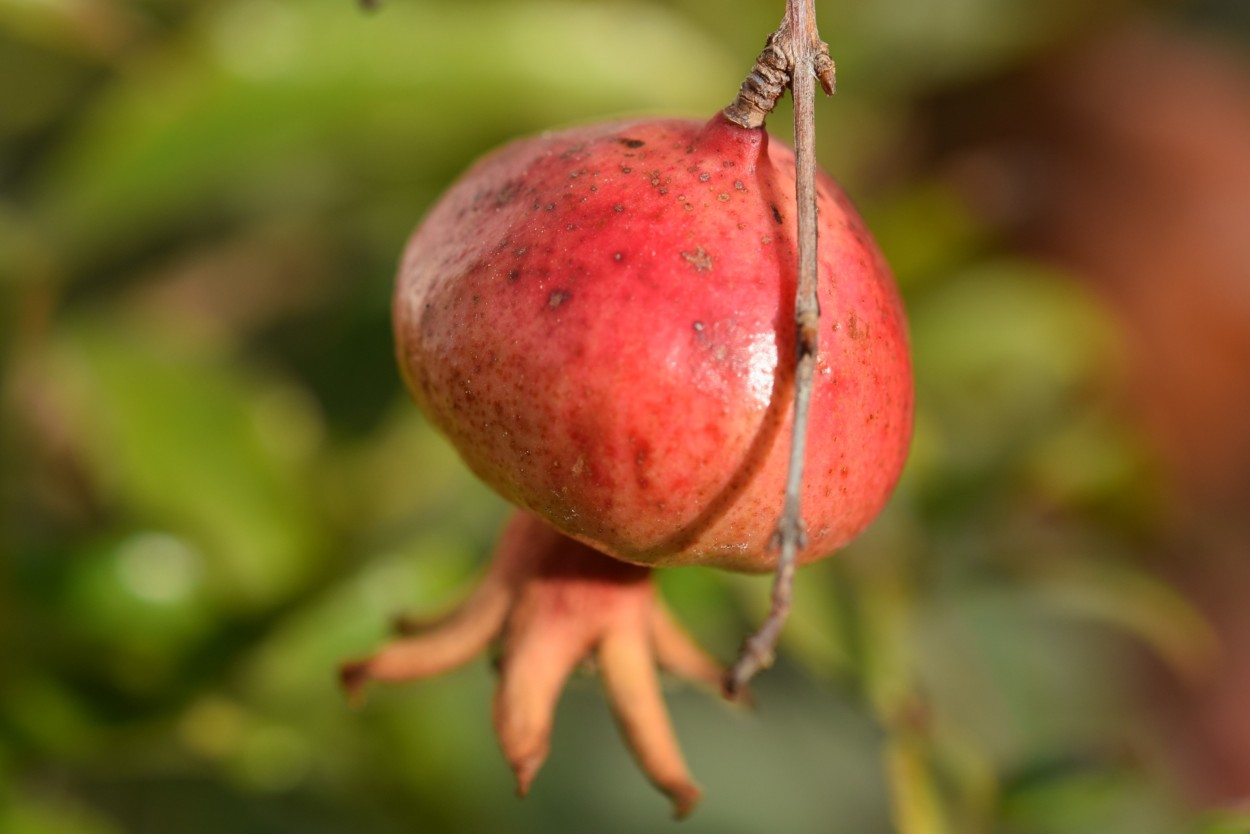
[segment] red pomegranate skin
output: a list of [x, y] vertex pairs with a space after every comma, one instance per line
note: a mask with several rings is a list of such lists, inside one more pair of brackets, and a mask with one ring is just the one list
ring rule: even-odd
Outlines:
[[[743, 129], [717, 115], [711, 121], [653, 120], [597, 124], [516, 141], [478, 162], [435, 205], [406, 248], [393, 301], [399, 363], [417, 403], [479, 477], [513, 503], [534, 513], [569, 536], [619, 559], [648, 566], [701, 565], [749, 572], [771, 570], [777, 556], [768, 544], [781, 507], [789, 456], [794, 387], [796, 238], [793, 152], [760, 129]], [[853, 206], [836, 183], [818, 173], [820, 338], [801, 503], [808, 536], [800, 564], [827, 556], [862, 531], [883, 507], [903, 467], [912, 429], [913, 387], [904, 312], [889, 269]]]

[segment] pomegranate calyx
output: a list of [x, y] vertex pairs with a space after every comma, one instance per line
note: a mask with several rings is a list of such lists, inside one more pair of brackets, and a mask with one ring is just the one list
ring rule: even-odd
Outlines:
[[691, 813], [702, 793], [690, 775], [675, 736], [660, 689], [657, 668], [717, 690], [724, 671], [672, 617], [656, 595], [650, 569], [613, 559], [565, 536], [530, 514], [517, 512], [506, 528], [486, 577], [468, 599], [448, 615], [427, 625], [399, 620], [399, 635], [370, 657], [345, 663], [340, 670], [341, 684], [352, 701], [359, 701], [369, 681], [407, 681], [434, 676], [473, 659], [495, 639], [500, 639], [499, 680], [493, 703], [494, 728], [506, 759], [515, 773], [518, 795], [525, 796], [547, 756], [555, 706], [568, 675], [586, 658], [594, 656], [612, 710], [628, 747], [651, 782], [671, 799], [676, 818]]

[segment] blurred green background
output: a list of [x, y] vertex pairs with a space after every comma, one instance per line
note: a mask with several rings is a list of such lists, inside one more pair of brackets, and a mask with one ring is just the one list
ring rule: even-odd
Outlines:
[[[393, 269], [406, 237], [432, 200], [477, 155], [521, 133], [636, 112], [707, 116], [728, 102], [781, 11], [780, 0], [393, 0], [371, 15], [341, 0], [0, 0], [0, 833], [9, 834], [634, 831], [668, 826], [666, 806], [631, 765], [592, 677], [574, 679], [560, 706], [551, 756], [530, 797], [519, 803], [488, 726], [492, 676], [485, 658], [438, 680], [374, 690], [365, 708], [349, 710], [335, 685], [335, 665], [380, 643], [392, 614], [439, 612], [467, 590], [487, 556], [505, 507], [471, 478], [407, 400], [392, 362], [388, 305]], [[920, 408], [910, 469], [882, 520], [840, 558], [804, 570], [780, 665], [756, 684], [757, 710], [742, 713], [680, 686], [667, 693], [679, 736], [706, 798], [683, 831], [1077, 834], [1250, 831], [1235, 805], [1250, 794], [1249, 661], [1244, 655], [1249, 455], [1244, 436], [1250, 258], [1244, 247], [1250, 18], [1243, 0], [1155, 4], [1077, 0], [821, 0], [822, 32], [839, 64], [839, 95], [819, 106], [819, 158], [859, 202], [896, 269], [911, 314]], [[728, 658], [765, 607], [768, 581], [686, 569], [659, 577], [674, 610], [716, 654]], [[1156, 84], [1146, 69], [1167, 65], [1187, 83]], [[1184, 305], [1150, 292], [1182, 287]], [[1184, 333], [1151, 326], [1150, 309]], [[784, 105], [770, 127], [789, 135]]]

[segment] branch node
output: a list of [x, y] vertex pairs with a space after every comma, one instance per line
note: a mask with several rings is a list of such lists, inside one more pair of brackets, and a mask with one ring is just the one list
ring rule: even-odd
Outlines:
[[821, 41], [819, 50], [813, 59], [813, 70], [826, 96], [832, 96], [836, 90], [836, 64], [828, 52], [828, 45]]
[[751, 71], [743, 82], [736, 98], [723, 112], [726, 118], [742, 127], [750, 129], [762, 127], [767, 117], [790, 84], [794, 63], [793, 57], [783, 47], [788, 31], [787, 25], [783, 22], [782, 26], [769, 36]]

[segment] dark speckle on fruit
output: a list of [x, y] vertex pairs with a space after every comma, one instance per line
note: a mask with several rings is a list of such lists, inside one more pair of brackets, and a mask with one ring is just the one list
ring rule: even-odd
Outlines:
[[620, 138], [618, 141], [624, 146], [635, 149], [644, 146], [646, 141], [630, 138]]
[[503, 185], [496, 196], [496, 204], [501, 207], [510, 204], [523, 187], [523, 183], [518, 180], [511, 180]]
[[774, 220], [777, 224], [781, 224], [784, 222], [782, 213], [779, 208], [775, 203], [771, 203], [770, 206]]

